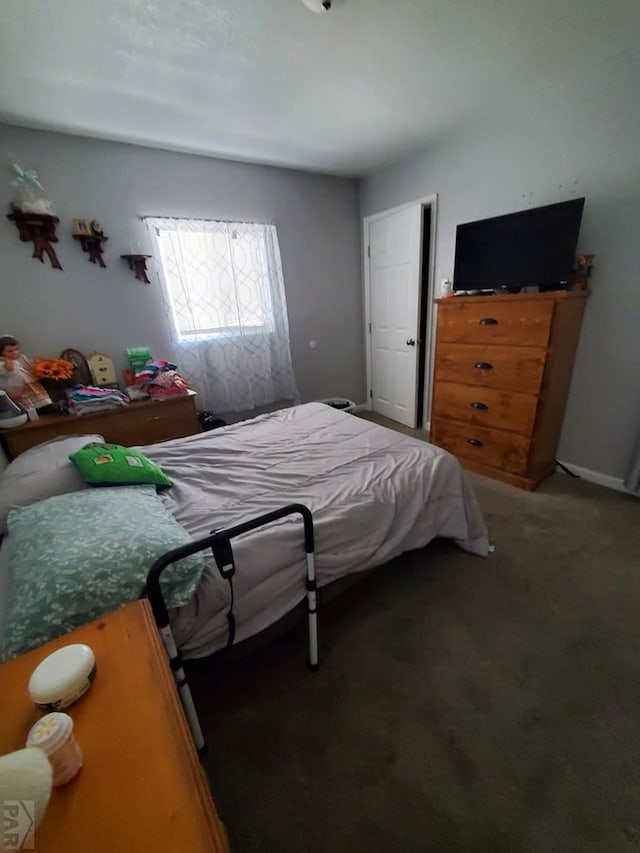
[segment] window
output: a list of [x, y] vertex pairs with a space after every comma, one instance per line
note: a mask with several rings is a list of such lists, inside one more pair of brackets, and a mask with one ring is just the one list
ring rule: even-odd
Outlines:
[[163, 218], [146, 218], [155, 246], [153, 254], [161, 263], [165, 303], [171, 326], [171, 340], [166, 342], [164, 357], [174, 360], [199, 396], [199, 407], [224, 412], [246, 411], [275, 401], [299, 401], [291, 357], [286, 301], [277, 232], [274, 224]]
[[276, 304], [280, 301], [284, 304], [281, 267], [275, 226], [266, 224], [178, 219], [150, 220], [149, 224], [153, 227], [160, 256], [175, 336], [180, 341], [270, 333], [276, 324]]

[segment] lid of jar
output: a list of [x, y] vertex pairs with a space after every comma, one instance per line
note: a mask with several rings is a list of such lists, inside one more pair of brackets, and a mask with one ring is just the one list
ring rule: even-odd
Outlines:
[[48, 755], [54, 753], [69, 737], [73, 730], [73, 719], [64, 712], [52, 712], [42, 717], [31, 729], [28, 735], [26, 747], [39, 747]]
[[75, 694], [90, 676], [95, 666], [95, 656], [90, 647], [84, 644], [71, 644], [61, 648], [45, 658], [36, 668], [31, 675], [28, 688], [31, 697], [34, 702], [41, 705], [52, 704]]

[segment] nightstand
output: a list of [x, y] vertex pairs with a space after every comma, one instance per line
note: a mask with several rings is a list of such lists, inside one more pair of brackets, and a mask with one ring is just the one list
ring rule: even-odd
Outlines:
[[84, 765], [77, 778], [65, 786], [54, 789], [45, 815], [35, 834], [35, 849], [54, 853], [102, 853], [183, 850], [192, 853], [228, 853], [229, 846], [224, 826], [219, 818], [193, 744], [148, 602], [144, 600], [132, 603], [111, 614], [9, 662], [0, 667], [0, 694], [3, 699], [3, 718], [0, 733], [0, 755], [23, 747], [30, 727], [43, 713], [32, 704], [27, 689], [29, 676], [39, 662], [58, 647], [75, 642], [86, 643], [95, 651], [98, 672], [90, 690], [65, 712], [73, 718], [76, 736], [84, 755]]

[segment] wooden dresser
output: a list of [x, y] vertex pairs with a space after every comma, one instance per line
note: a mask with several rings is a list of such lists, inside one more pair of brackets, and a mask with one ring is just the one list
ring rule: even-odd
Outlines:
[[8, 457], [12, 459], [31, 447], [64, 435], [102, 434], [106, 442], [128, 446], [149, 444], [190, 435], [201, 431], [198, 415], [195, 405], [196, 393], [191, 391], [188, 396], [162, 401], [148, 400], [133, 402], [127, 407], [111, 411], [77, 416], [66, 414], [43, 415], [37, 420], [20, 427], [0, 431], [0, 436]]
[[31, 726], [44, 714], [31, 701], [27, 687], [31, 672], [50, 652], [70, 643], [87, 643], [95, 653], [97, 669], [95, 681], [87, 693], [65, 711], [74, 720], [74, 731], [85, 758], [79, 775], [65, 786], [54, 788], [41, 824], [35, 831], [34, 850], [49, 853], [94, 853], [183, 851], [191, 853], [230, 853], [226, 831], [218, 815], [179, 700], [165, 652], [147, 601], [137, 601], [46, 645], [0, 666], [0, 694], [3, 700], [3, 716], [0, 731], [0, 755], [23, 747]]
[[434, 387], [431, 421], [431, 441], [455, 455], [466, 468], [529, 490], [533, 489], [554, 470], [557, 449], [587, 294], [583, 291], [560, 291], [537, 294], [516, 294], [438, 299]]

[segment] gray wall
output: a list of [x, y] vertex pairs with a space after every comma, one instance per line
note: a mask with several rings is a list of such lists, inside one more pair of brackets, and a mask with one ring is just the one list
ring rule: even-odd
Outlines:
[[[340, 394], [361, 402], [364, 393], [359, 214], [357, 181], [213, 159], [0, 125], [0, 155], [5, 167], [3, 183], [8, 203], [9, 163], [37, 169], [45, 189], [54, 202], [60, 219], [57, 253], [64, 270], [60, 272], [31, 259], [31, 244], [21, 244], [14, 224], [0, 217], [0, 332], [15, 334], [28, 355], [57, 355], [63, 348], [74, 347], [87, 354], [95, 350], [111, 354], [119, 370], [126, 366], [126, 346], [149, 344], [155, 357], [162, 357], [170, 334], [155, 272], [150, 287], [139, 283], [119, 256], [138, 243], [142, 252], [151, 253], [150, 240], [140, 215], [161, 215], [275, 222], [278, 228], [288, 306], [293, 364], [303, 401]], [[72, 217], [99, 218], [109, 238], [105, 251], [106, 270], [92, 265], [71, 236]], [[308, 347], [311, 340], [318, 342], [315, 350]]]
[[523, 97], [523, 104], [513, 102], [509, 123], [466, 127], [411, 158], [363, 180], [361, 184], [361, 214], [366, 216], [433, 193], [439, 193], [436, 256], [436, 282], [453, 275], [456, 224], [579, 196], [587, 197], [578, 251], [597, 254], [591, 297], [588, 301], [559, 450], [559, 459], [614, 477], [622, 478], [640, 422], [640, 281], [638, 257], [640, 217], [640, 119], [637, 102], [637, 79], [622, 65], [611, 65], [611, 74], [588, 78], [593, 58], [586, 56], [580, 74], [584, 81], [569, 89], [557, 80], [534, 106]]

